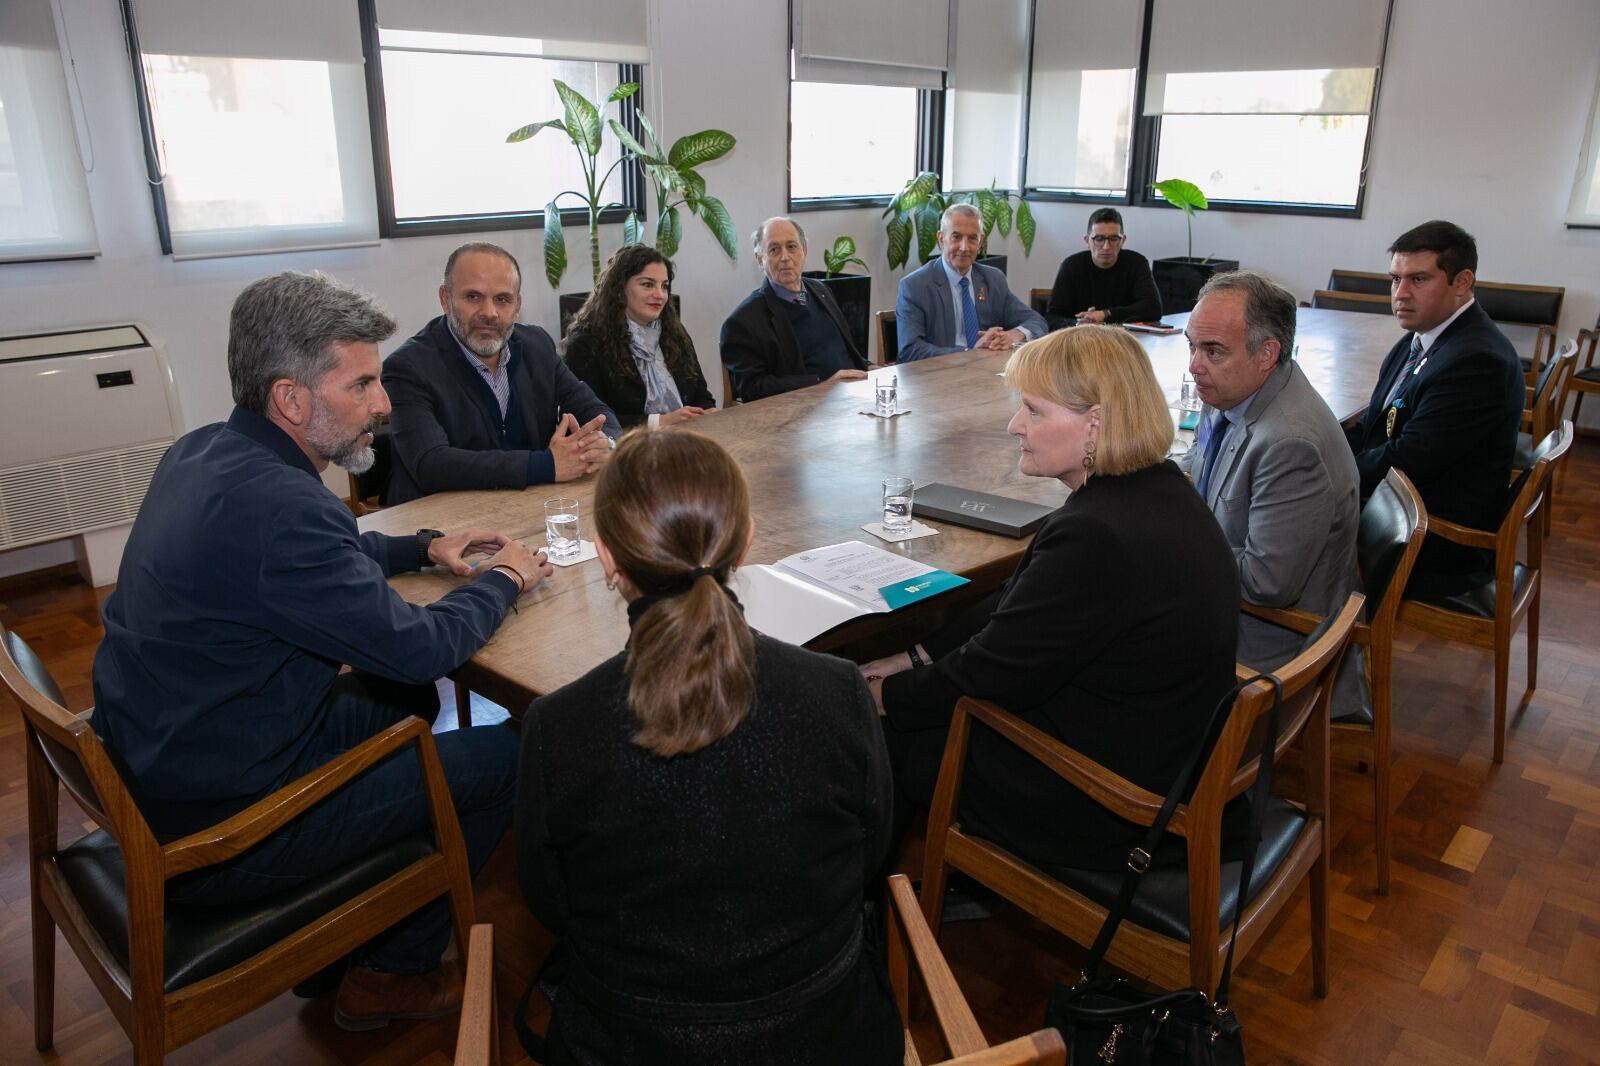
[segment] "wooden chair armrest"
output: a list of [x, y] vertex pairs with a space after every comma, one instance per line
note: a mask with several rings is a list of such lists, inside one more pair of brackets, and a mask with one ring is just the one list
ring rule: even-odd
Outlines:
[[387, 756], [409, 744], [432, 744], [428, 724], [414, 715], [386, 729], [225, 820], [169, 844], [162, 849], [166, 878], [233, 858], [324, 799]]
[[493, 992], [493, 926], [481, 922], [472, 926], [469, 936], [464, 990], [454, 1062], [456, 1066], [488, 1066], [499, 1062], [495, 1023], [496, 1009]]
[[[1307, 636], [1317, 628], [1323, 621], [1322, 617], [1297, 608], [1274, 608], [1240, 601], [1240, 612]], [[1245, 677], [1253, 675], [1244, 673]]]
[[914, 959], [951, 1057], [957, 1057], [986, 1049], [988, 1044], [933, 935], [907, 877], [903, 874], [894, 874], [888, 880], [890, 905], [898, 920], [890, 923], [893, 933], [903, 936], [910, 958]]
[[1467, 546], [1494, 550], [1497, 545], [1497, 534], [1461, 525], [1430, 514], [1428, 528], [1429, 533], [1438, 535], [1450, 542]]
[[[1147, 826], [1153, 823], [1163, 804], [1164, 797], [1151, 792], [1118, 775], [1086, 756], [1025, 722], [989, 701], [964, 697], [957, 703], [957, 713], [965, 712], [981, 721], [1112, 813], [1127, 820]], [[1183, 835], [1186, 825], [1186, 807], [1180, 806], [1172, 817], [1167, 831]]]

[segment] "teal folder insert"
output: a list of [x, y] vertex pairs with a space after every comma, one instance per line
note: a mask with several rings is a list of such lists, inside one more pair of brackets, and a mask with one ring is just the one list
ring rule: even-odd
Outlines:
[[943, 571], [935, 570], [911, 581], [881, 587], [878, 591], [892, 611], [967, 583], [968, 579]]

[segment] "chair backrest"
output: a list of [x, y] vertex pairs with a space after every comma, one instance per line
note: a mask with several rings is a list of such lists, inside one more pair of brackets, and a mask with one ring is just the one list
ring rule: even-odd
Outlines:
[[1047, 311], [1052, 291], [1048, 288], [1031, 288], [1030, 293], [1030, 306], [1037, 314], [1044, 315]]
[[1530, 434], [1534, 440], [1540, 440], [1555, 428], [1559, 420], [1567, 383], [1576, 366], [1577, 352], [1577, 339], [1565, 341], [1542, 371], [1528, 407], [1531, 417]]
[[1393, 311], [1388, 295], [1380, 296], [1357, 292], [1346, 292], [1327, 290], [1315, 290], [1310, 306], [1319, 308], [1378, 314], [1389, 314]]
[[1360, 293], [1388, 297], [1391, 291], [1390, 279], [1386, 273], [1348, 270], [1335, 268], [1330, 273], [1327, 289], [1335, 292], [1346, 293]]
[[390, 426], [386, 418], [374, 433], [372, 446], [376, 460], [370, 468], [359, 474], [348, 474], [352, 505], [358, 516], [379, 509], [392, 472], [392, 439]]
[[453, 1061], [455, 1066], [498, 1066], [500, 1061], [493, 982], [493, 927], [488, 923], [473, 925], [470, 932], [466, 963], [466, 972], [457, 1043]]
[[898, 343], [895, 312], [891, 310], [875, 312], [880, 344], [880, 362], [885, 365], [892, 364], [898, 361]]
[[1370, 619], [1375, 625], [1380, 618], [1391, 618], [1398, 610], [1404, 590], [1427, 530], [1427, 515], [1419, 494], [1406, 476], [1397, 468], [1391, 468], [1384, 480], [1377, 485], [1361, 511], [1357, 544], [1358, 563]]
[[1564, 287], [1516, 284], [1478, 280], [1474, 284], [1473, 295], [1478, 304], [1491, 319], [1502, 322], [1558, 327], [1565, 292]]
[[727, 367], [723, 365], [722, 374], [723, 391], [722, 396], [722, 407], [726, 409], [740, 402], [735, 395], [732, 384], [731, 375]]
[[[1515, 550], [1518, 526], [1532, 518], [1542, 504], [1550, 476], [1555, 466], [1568, 451], [1575, 436], [1574, 425], [1569, 419], [1539, 439], [1530, 456], [1528, 468], [1520, 472], [1508, 488], [1507, 505], [1497, 535], [1500, 544]], [[1530, 553], [1542, 538], [1529, 536]]]
[[1575, 366], [1574, 373], [1579, 369], [1587, 370], [1593, 368], [1598, 343], [1600, 343], [1600, 323], [1595, 329], [1580, 330], [1577, 336], [1577, 352], [1581, 357], [1582, 361], [1581, 366]]

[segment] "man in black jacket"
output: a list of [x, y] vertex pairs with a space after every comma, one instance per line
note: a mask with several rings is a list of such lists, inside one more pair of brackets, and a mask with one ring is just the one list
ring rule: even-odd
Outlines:
[[[1392, 303], [1396, 319], [1410, 332], [1395, 345], [1385, 359], [1367, 411], [1347, 432], [1360, 475], [1362, 497], [1369, 495], [1392, 466], [1401, 469], [1416, 487], [1430, 514], [1478, 529], [1496, 529], [1503, 514], [1524, 395], [1522, 373], [1514, 347], [1473, 299], [1477, 251], [1473, 237], [1451, 222], [1434, 220], [1407, 231], [1389, 247]], [[1447, 543], [1430, 534], [1420, 552], [1408, 590], [1424, 597], [1450, 596], [1483, 584], [1493, 577], [1490, 552]]]
[[848, 327], [834, 298], [820, 282], [801, 277], [807, 252], [805, 233], [793, 219], [775, 216], [756, 229], [752, 241], [756, 261], [766, 276], [762, 284], [738, 305], [723, 324], [720, 339], [721, 359], [729, 374], [736, 399], [746, 402], [828, 381], [865, 379], [867, 362], [850, 339]]
[[471, 242], [456, 249], [448, 259], [438, 295], [443, 312], [386, 358], [381, 378], [393, 406], [391, 417], [394, 462], [384, 502], [389, 505], [446, 490], [509, 488], [572, 480], [594, 472], [605, 460], [622, 425], [617, 417], [561, 360], [549, 335], [539, 327], [516, 322], [521, 306], [519, 265], [508, 251], [491, 243]]
[[1089, 217], [1088, 228], [1083, 239], [1086, 249], [1063, 260], [1052, 288], [1045, 316], [1051, 329], [1083, 323], [1097, 324], [1160, 320], [1162, 313], [1160, 296], [1147, 259], [1139, 253], [1126, 250], [1121, 215], [1115, 208], [1096, 209]]

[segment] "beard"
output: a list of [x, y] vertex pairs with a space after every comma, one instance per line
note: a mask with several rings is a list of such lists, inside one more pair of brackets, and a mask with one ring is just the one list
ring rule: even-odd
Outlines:
[[486, 359], [491, 358], [500, 352], [511, 332], [511, 326], [501, 331], [497, 329], [497, 335], [493, 341], [476, 340], [472, 335], [468, 323], [462, 320], [453, 308], [447, 314], [448, 323], [457, 339], [476, 356]]
[[354, 474], [364, 473], [374, 465], [376, 457], [373, 445], [360, 443], [364, 434], [375, 434], [381, 423], [376, 417], [363, 429], [351, 437], [345, 437], [346, 428], [340, 425], [326, 406], [318, 402], [305, 433], [306, 442], [325, 460]]

